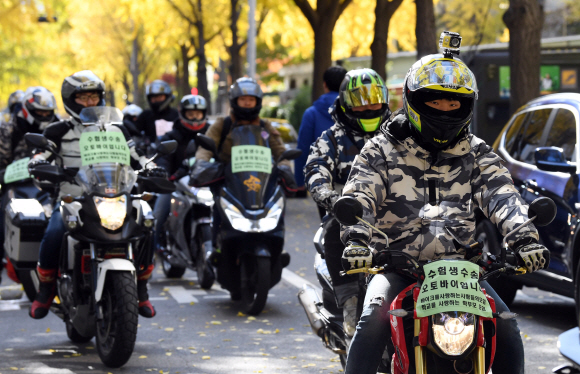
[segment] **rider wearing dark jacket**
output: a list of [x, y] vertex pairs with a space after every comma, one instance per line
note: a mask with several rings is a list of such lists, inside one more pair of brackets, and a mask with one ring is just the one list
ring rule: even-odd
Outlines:
[[[353, 162], [366, 142], [377, 133], [379, 125], [387, 119], [390, 114], [386, 87], [382, 79], [373, 69], [360, 69], [348, 72], [340, 85], [339, 97], [335, 101], [331, 114], [335, 124], [321, 135], [310, 147], [310, 151], [304, 171], [306, 185], [316, 203], [328, 211], [332, 211], [332, 207], [347, 181]], [[324, 247], [326, 263], [331, 277], [338, 306], [343, 308], [345, 333], [350, 336], [354, 334], [356, 323], [356, 311], [359, 291], [358, 278], [353, 276], [340, 276], [341, 267], [341, 257], [344, 246], [340, 240], [340, 225], [333, 216], [324, 222], [325, 228]], [[368, 86], [379, 94], [365, 100], [351, 100], [350, 96]]]
[[146, 88], [146, 95], [150, 108], [142, 112], [137, 119], [135, 124], [138, 130], [144, 132], [145, 136], [149, 138], [150, 144], [154, 144], [158, 137], [158, 128], [161, 128], [163, 121], [172, 123], [180, 117], [178, 111], [170, 106], [171, 102], [175, 99], [169, 84], [161, 80], [155, 80]]
[[[161, 137], [160, 141], [175, 140], [179, 143], [175, 152], [160, 158], [157, 161], [157, 165], [164, 168], [170, 176], [168, 180], [173, 181], [178, 180], [187, 174], [190, 165], [185, 154], [186, 149], [190, 141], [195, 139], [198, 134], [203, 134], [208, 130], [207, 119], [207, 105], [206, 101], [202, 96], [194, 95], [185, 95], [180, 102], [179, 114], [179, 118], [173, 122], [173, 129]], [[171, 194], [160, 194], [157, 199], [155, 204], [154, 211], [156, 222], [154, 240], [156, 250], [160, 250], [166, 246], [163, 226], [167, 219], [170, 209]]]

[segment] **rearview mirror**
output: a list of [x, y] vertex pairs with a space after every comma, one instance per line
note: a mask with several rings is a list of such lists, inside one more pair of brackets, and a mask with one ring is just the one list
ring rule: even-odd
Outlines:
[[217, 147], [215, 141], [211, 138], [206, 135], [202, 134], [198, 134], [196, 138], [198, 145], [210, 151], [215, 155], [213, 156], [217, 156]]
[[292, 160], [296, 159], [301, 156], [302, 152], [302, 150], [298, 149], [287, 149], [289, 150], [285, 150], [278, 160], [278, 163], [282, 161], [283, 160]]
[[157, 148], [157, 153], [164, 156], [172, 153], [176, 150], [178, 145], [177, 141], [173, 140], [169, 140], [167, 141], [161, 142]]
[[363, 214], [363, 208], [361, 203], [353, 197], [349, 196], [345, 196], [338, 199], [335, 204], [333, 208], [333, 212], [337, 220], [342, 224], [346, 226], [350, 226], [354, 225], [358, 223], [358, 218], [362, 218]]
[[545, 226], [551, 223], [555, 217], [557, 209], [555, 204], [553, 200], [547, 197], [541, 197], [534, 200], [529, 206], [528, 217], [531, 218], [536, 217], [533, 222], [535, 226]]
[[49, 144], [47, 139], [44, 135], [35, 133], [26, 133], [24, 136], [25, 141], [31, 146], [40, 149], [47, 149], [48, 145]]
[[188, 144], [185, 151], [185, 157], [187, 157], [187, 158], [195, 156], [196, 150], [197, 150], [197, 146], [195, 140], [192, 139]]

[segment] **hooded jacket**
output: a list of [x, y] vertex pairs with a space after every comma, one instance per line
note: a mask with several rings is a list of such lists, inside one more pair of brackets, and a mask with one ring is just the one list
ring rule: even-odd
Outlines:
[[151, 143], [155, 143], [157, 139], [156, 120], [164, 120], [170, 122], [172, 122], [179, 118], [179, 113], [175, 108], [169, 107], [159, 113], [155, 113], [152, 109], [147, 109], [142, 112], [136, 120], [135, 125], [138, 131], [143, 131], [145, 136], [148, 137]]
[[346, 183], [354, 160], [369, 139], [373, 137], [376, 133], [365, 133], [361, 131], [354, 131], [341, 121], [335, 105], [332, 109], [331, 113], [334, 123], [329, 129], [325, 130], [317, 140], [310, 147], [310, 152], [304, 168], [304, 177], [306, 185], [316, 203], [330, 210], [328, 197], [334, 194], [338, 196]]
[[[183, 167], [183, 160], [186, 158], [185, 151], [190, 141], [195, 139], [198, 134], [205, 134], [209, 126], [207, 122], [204, 128], [197, 132], [185, 128], [181, 122], [181, 118], [174, 121], [173, 130], [163, 135], [160, 139], [161, 142], [171, 140], [176, 140], [178, 144], [177, 149], [171, 154], [161, 157], [157, 161], [157, 165], [164, 168], [170, 176], [176, 173], [179, 169]], [[187, 170], [183, 170], [182, 174], [186, 176]]]
[[329, 111], [338, 95], [337, 91], [331, 91], [320, 96], [305, 112], [302, 119], [299, 130], [297, 148], [303, 151], [301, 156], [295, 160], [295, 178], [298, 186], [303, 186], [305, 182], [303, 171], [304, 166], [307, 162], [310, 146], [320, 137], [322, 133], [330, 128], [335, 123]]
[[[446, 231], [447, 226], [465, 245], [473, 242], [476, 224], [474, 209], [479, 207], [504, 236], [528, 218], [528, 207], [514, 186], [508, 170], [501, 164], [501, 158], [482, 140], [465, 131], [454, 145], [434, 155], [419, 146], [412, 136], [409, 122], [404, 114], [399, 114], [380, 128], [382, 133], [368, 142], [354, 162], [348, 181], [343, 191], [343, 196], [354, 196], [363, 206], [363, 218], [386, 233], [389, 238], [389, 250], [403, 250], [421, 261], [463, 255], [460, 249], [456, 249], [452, 238]], [[364, 225], [342, 226], [341, 237], [344, 244], [350, 239], [358, 239], [371, 242], [371, 232]], [[538, 240], [536, 228], [530, 225], [510, 237], [509, 244], [531, 237]], [[384, 249], [385, 241], [374, 236], [375, 249]]]

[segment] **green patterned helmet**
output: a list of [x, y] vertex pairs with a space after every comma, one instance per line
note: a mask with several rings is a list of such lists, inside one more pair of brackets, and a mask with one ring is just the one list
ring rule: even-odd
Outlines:
[[[349, 71], [346, 75], [341, 84], [339, 92], [339, 99], [342, 110], [350, 121], [357, 124], [364, 132], [375, 132], [378, 128], [390, 115], [390, 111], [388, 106], [389, 100], [386, 86], [383, 80], [377, 72], [371, 69], [358, 69]], [[357, 111], [352, 109], [374, 104], [381, 104], [380, 109]]]

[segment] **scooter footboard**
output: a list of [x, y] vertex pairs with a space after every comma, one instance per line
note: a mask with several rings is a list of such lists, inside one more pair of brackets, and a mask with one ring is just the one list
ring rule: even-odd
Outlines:
[[98, 270], [97, 287], [95, 293], [95, 299], [97, 302], [101, 300], [103, 289], [105, 284], [107, 272], [110, 271], [129, 271], [135, 274], [136, 270], [132, 262], [124, 259], [108, 259], [98, 264]]

